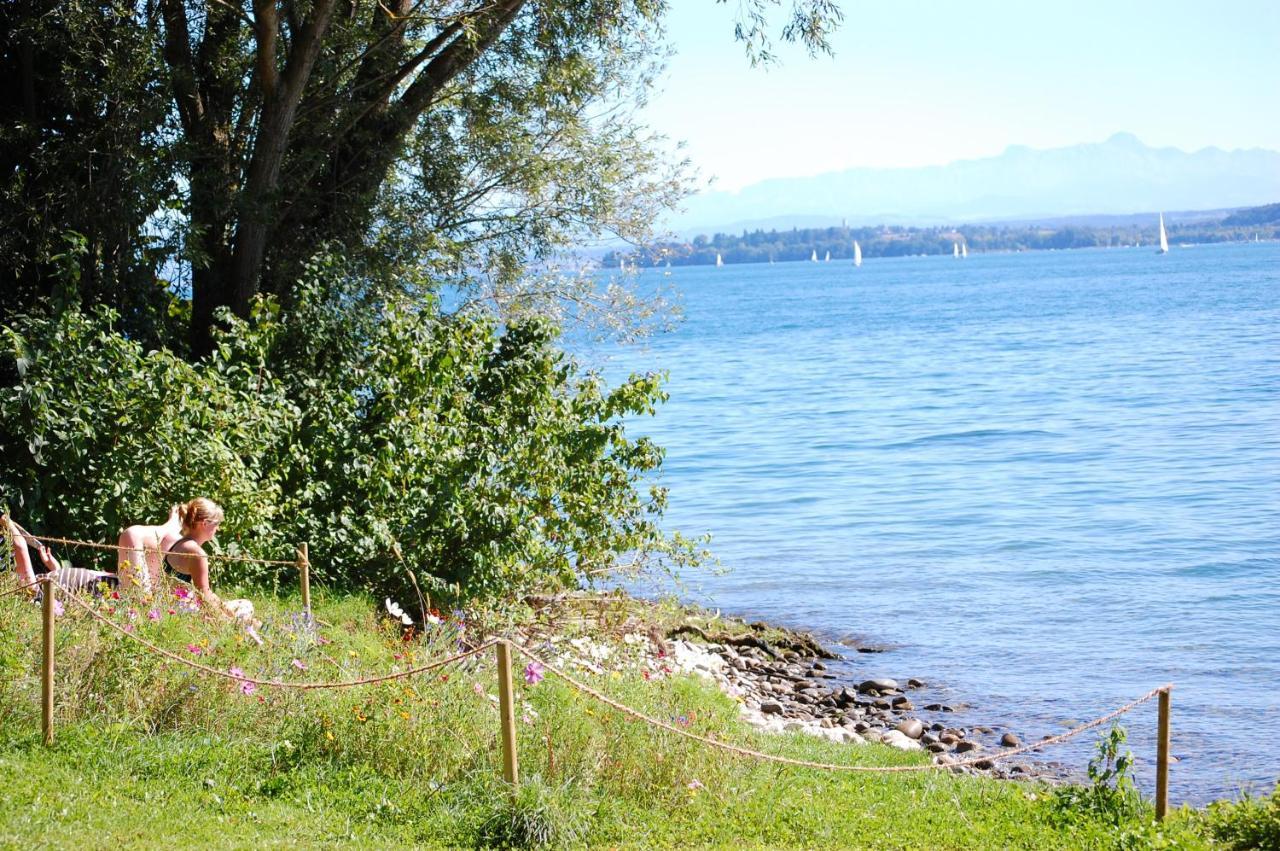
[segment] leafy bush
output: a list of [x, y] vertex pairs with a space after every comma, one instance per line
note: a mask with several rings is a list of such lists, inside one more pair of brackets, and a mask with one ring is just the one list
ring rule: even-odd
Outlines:
[[[261, 302], [248, 323], [228, 319], [212, 359], [193, 367], [167, 352], [148, 352], [116, 330], [111, 312], [22, 318], [2, 331], [17, 383], [0, 389], [0, 496], [32, 530], [73, 538], [110, 539], [122, 525], [159, 518], [173, 501], [206, 494], [228, 509], [221, 546], [276, 558], [291, 558], [295, 542], [308, 541], [316, 580], [413, 601], [420, 586], [435, 602], [508, 602], [533, 589], [572, 585], [627, 554], [681, 565], [697, 557], [688, 540], [663, 535], [657, 524], [666, 501], [661, 487], [642, 492], [640, 480], [660, 467], [662, 450], [645, 438], [628, 438], [621, 418], [651, 412], [663, 396], [658, 376], [641, 374], [610, 390], [557, 349], [557, 330], [537, 318], [501, 327], [479, 312], [442, 316], [407, 305], [364, 302], [335, 261], [316, 261], [289, 310]], [[220, 562], [214, 582], [295, 580], [271, 567]]]
[[1280, 851], [1280, 786], [1276, 786], [1269, 798], [1246, 797], [1237, 802], [1222, 801], [1211, 804], [1206, 812], [1206, 820], [1214, 837], [1234, 849], [1259, 849], [1263, 851]]
[[1055, 806], [1060, 816], [1067, 820], [1082, 816], [1095, 820], [1102, 820], [1118, 827], [1137, 818], [1143, 810], [1144, 804], [1130, 773], [1133, 763], [1132, 753], [1123, 747], [1128, 735], [1122, 726], [1115, 724], [1108, 733], [1099, 739], [1096, 756], [1088, 763], [1089, 786], [1065, 786], [1055, 792]]

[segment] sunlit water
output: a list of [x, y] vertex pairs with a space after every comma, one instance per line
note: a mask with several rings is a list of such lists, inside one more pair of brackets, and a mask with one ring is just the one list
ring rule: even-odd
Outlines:
[[[651, 434], [668, 450], [662, 481], [672, 492], [666, 526], [689, 533], [709, 532], [727, 575], [696, 577], [684, 595], [725, 609], [888, 646], [880, 655], [850, 653], [849, 673], [923, 677], [932, 697], [970, 707], [945, 721], [1002, 723], [1029, 740], [1101, 714], [1165, 681], [1173, 681], [1173, 799], [1198, 802], [1272, 784], [1280, 774], [1280, 244], [1177, 248], [1163, 258], [1143, 249], [868, 260], [860, 270], [843, 261], [647, 271], [642, 285], [671, 284], [682, 293], [686, 321], [642, 350], [614, 352], [606, 371], [669, 369], [671, 398], [654, 419], [635, 420], [631, 432]], [[1155, 702], [1125, 719], [1144, 787], [1153, 784]], [[1088, 735], [1048, 756], [1082, 770], [1095, 741]]]

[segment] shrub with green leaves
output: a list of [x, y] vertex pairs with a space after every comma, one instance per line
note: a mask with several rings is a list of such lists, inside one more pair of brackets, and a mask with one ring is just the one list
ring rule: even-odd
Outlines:
[[[415, 602], [419, 587], [435, 602], [507, 603], [532, 590], [573, 585], [624, 556], [682, 566], [698, 556], [690, 541], [659, 530], [666, 492], [642, 483], [661, 464], [662, 452], [651, 440], [627, 436], [623, 417], [651, 412], [664, 397], [659, 376], [637, 375], [612, 389], [560, 351], [554, 326], [535, 318], [502, 327], [479, 311], [442, 315], [413, 305], [368, 301], [331, 261], [320, 260], [288, 309], [261, 302], [247, 323], [229, 319], [212, 358], [193, 367], [167, 352], [148, 352], [115, 329], [113, 313], [67, 313], [56, 318], [24, 317], [2, 331], [7, 356], [19, 379], [0, 391], [0, 496], [30, 529], [73, 538], [110, 539], [122, 525], [161, 518], [170, 503], [196, 495], [210, 496], [227, 508], [220, 546], [274, 558], [292, 557], [294, 543], [308, 541], [316, 580]], [[213, 581], [295, 582], [289, 569], [218, 561]]]

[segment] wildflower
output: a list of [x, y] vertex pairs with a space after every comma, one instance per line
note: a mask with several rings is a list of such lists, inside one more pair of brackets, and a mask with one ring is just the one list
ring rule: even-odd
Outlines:
[[642, 669], [641, 673], [643, 678], [643, 679], [647, 681], [651, 679], [651, 675], [649, 669]]
[[535, 685], [541, 681], [544, 677], [544, 666], [537, 661], [531, 661], [526, 667], [524, 671], [524, 678], [527, 684], [531, 685]]
[[111, 599], [117, 600], [121, 599], [118, 591], [113, 590], [110, 595]]
[[246, 696], [250, 696], [255, 694], [257, 690], [256, 684], [250, 681], [246, 680], [240, 682], [239, 688], [242, 694]]
[[162, 616], [160, 610], [153, 608], [148, 611], [147, 616], [149, 620], [154, 622], [160, 620]]
[[473, 690], [477, 695], [481, 696], [485, 696], [485, 690], [483, 686], [478, 682], [473, 684]]
[[56, 616], [61, 617], [65, 611], [64, 605], [61, 600], [54, 599], [53, 604], [53, 611]]
[[426, 619], [427, 624], [437, 625], [443, 622], [443, 620], [436, 609], [432, 609], [427, 612]]
[[331, 731], [326, 731], [325, 736], [327, 741], [334, 741], [335, 737]]
[[296, 670], [303, 671], [307, 670], [307, 665], [299, 659], [296, 658], [292, 660], [291, 664]]
[[402, 608], [388, 597], [385, 599], [384, 604], [387, 611], [392, 617], [399, 620], [402, 625], [410, 626], [414, 623], [412, 617], [405, 613]]
[[134, 633], [136, 630], [136, 626], [132, 623], [127, 623], [122, 628], [125, 632], [130, 633]]
[[194, 655], [201, 655], [204, 653], [204, 649], [197, 644], [188, 644], [186, 648], [188, 652]]
[[168, 609], [168, 613], [169, 615], [173, 615], [176, 613], [174, 609], [170, 608], [172, 609]]
[[139, 613], [135, 609], [131, 608], [125, 613], [129, 620], [135, 620], [139, 617]]
[[175, 597], [180, 600], [185, 600], [190, 597], [190, 593], [186, 587], [178, 586], [173, 589]]
[[228, 669], [228, 673], [233, 677], [237, 679], [243, 679], [245, 675], [243, 670], [237, 666], [232, 666]]
[[687, 785], [687, 788], [691, 796], [696, 795], [698, 791], [702, 790], [706, 787], [696, 778], [690, 781]]
[[405, 720], [409, 720], [411, 717], [410, 713], [406, 711], [402, 711], [398, 714]]

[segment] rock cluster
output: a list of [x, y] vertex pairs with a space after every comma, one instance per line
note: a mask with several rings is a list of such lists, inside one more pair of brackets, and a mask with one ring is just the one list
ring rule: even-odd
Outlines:
[[[801, 732], [853, 745], [876, 741], [902, 750], [931, 752], [935, 762], [946, 765], [1019, 743], [1017, 735], [1007, 732], [999, 742], [984, 740], [994, 730], [984, 726], [966, 728], [922, 719], [908, 692], [918, 692], [926, 684], [914, 678], [902, 682], [884, 677], [845, 682], [820, 659], [789, 651], [775, 654], [758, 647], [737, 647], [675, 640], [667, 643], [674, 668], [712, 678], [725, 692], [741, 700], [743, 718], [756, 727], [773, 732]], [[1057, 778], [1058, 774], [1050, 765], [981, 761], [967, 765], [955, 765], [951, 770], [1007, 777]], [[928, 703], [920, 708], [930, 715], [945, 715], [953, 708], [941, 703]]]

